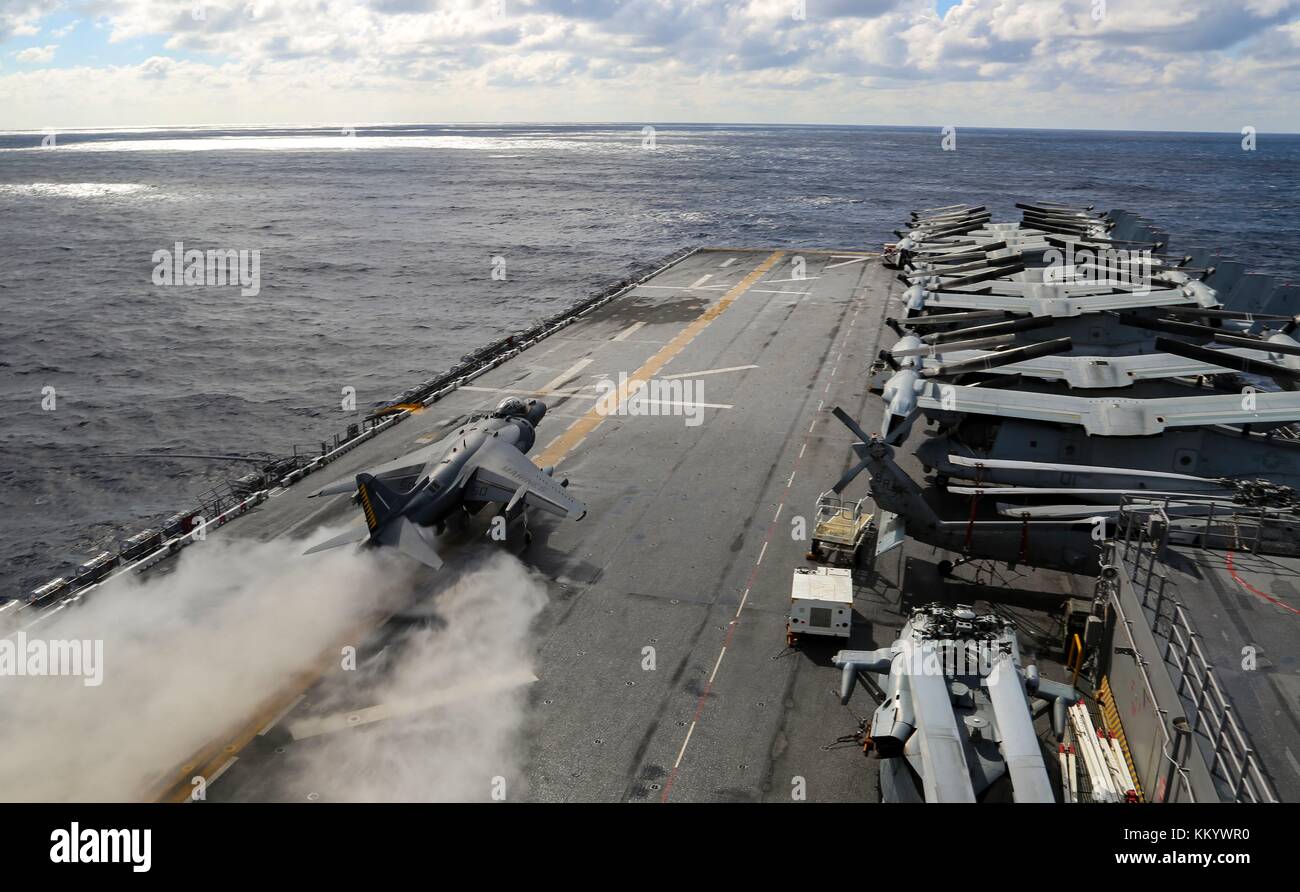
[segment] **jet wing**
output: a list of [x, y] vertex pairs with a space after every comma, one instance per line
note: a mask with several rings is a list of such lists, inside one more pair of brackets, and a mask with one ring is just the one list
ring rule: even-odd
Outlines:
[[[336, 480], [309, 495], [310, 498], [349, 493], [356, 491], [356, 473], [367, 473], [386, 483], [395, 490], [402, 491], [408, 489], [416, 480], [427, 464], [433, 457], [440, 444], [423, 447], [382, 465], [365, 469]], [[409, 478], [409, 484], [404, 484]]]
[[1158, 434], [1168, 428], [1204, 425], [1275, 425], [1300, 420], [1300, 392], [1270, 392], [1142, 399], [1109, 397], [1091, 398], [975, 387], [928, 382], [917, 398], [917, 406], [924, 410], [989, 415], [1055, 422], [1082, 426], [1089, 435], [1116, 436], [1138, 436]]
[[465, 491], [466, 500], [506, 502], [511, 508], [521, 500], [529, 506], [563, 517], [579, 520], [586, 514], [586, 506], [571, 496], [565, 488], [535, 465], [526, 455], [511, 445], [502, 443], [491, 443], [481, 448], [474, 457], [476, 467]]

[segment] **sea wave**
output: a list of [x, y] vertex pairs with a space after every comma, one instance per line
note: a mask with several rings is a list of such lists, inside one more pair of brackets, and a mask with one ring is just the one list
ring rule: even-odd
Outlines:
[[0, 195], [10, 195], [40, 197], [56, 197], [76, 199], [129, 196], [151, 191], [153, 187], [146, 184], [134, 183], [73, 183], [37, 182], [20, 184], [0, 184]]

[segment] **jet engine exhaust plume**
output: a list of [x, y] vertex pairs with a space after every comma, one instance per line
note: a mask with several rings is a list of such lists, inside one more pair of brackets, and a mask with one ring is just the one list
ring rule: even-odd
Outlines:
[[249, 542], [216, 535], [180, 553], [171, 573], [117, 577], [79, 603], [24, 631], [28, 641], [102, 641], [102, 683], [89, 687], [76, 675], [8, 677], [0, 707], [0, 799], [20, 801], [130, 801], [150, 797], [196, 751], [246, 721], [294, 674], [313, 664], [368, 616], [410, 592], [409, 563], [382, 552], [334, 553], [316, 559], [300, 557], [298, 541]]
[[[310, 791], [322, 801], [347, 802], [521, 801], [528, 793], [524, 776], [528, 696], [534, 685], [532, 625], [548, 601], [545, 584], [516, 558], [497, 549], [485, 549], [433, 602], [435, 622], [408, 627], [374, 660], [381, 666], [374, 672], [364, 663], [346, 680], [315, 695], [312, 713], [345, 718], [360, 708], [383, 706], [385, 718], [353, 727], [341, 723], [290, 748], [274, 798], [301, 802]], [[313, 727], [288, 722], [295, 734], [312, 734]]]

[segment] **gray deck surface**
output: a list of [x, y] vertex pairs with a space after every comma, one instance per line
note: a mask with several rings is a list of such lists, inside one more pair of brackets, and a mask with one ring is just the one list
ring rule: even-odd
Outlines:
[[[1189, 613], [1208, 662], [1215, 667], [1215, 676], [1230, 700], [1237, 719], [1255, 747], [1282, 802], [1300, 802], [1300, 667], [1296, 655], [1296, 635], [1300, 622], [1300, 561], [1296, 558], [1176, 547], [1163, 563], [1180, 604]], [[1243, 650], [1255, 647], [1256, 661], [1253, 668], [1245, 668]]]
[[[791, 517], [812, 517], [815, 502], [849, 464], [853, 435], [829, 415], [837, 404], [865, 419], [879, 417], [879, 399], [866, 391], [867, 370], [878, 349], [887, 298], [899, 285], [878, 260], [849, 252], [788, 252], [774, 261], [769, 250], [716, 250], [696, 254], [359, 448], [310, 479], [273, 498], [219, 534], [263, 539], [306, 532], [356, 513], [343, 496], [322, 505], [305, 497], [319, 485], [400, 455], [470, 411], [493, 405], [508, 393], [574, 392], [599, 376], [634, 372], [694, 323], [699, 332], [657, 373], [703, 380], [702, 401], [726, 408], [708, 408], [701, 426], [687, 427], [680, 417], [608, 417], [576, 445], [558, 467], [590, 512], [579, 524], [534, 515], [538, 540], [522, 556], [549, 580], [550, 604], [536, 624], [535, 682], [528, 688], [527, 799], [550, 801], [790, 801], [794, 777], [803, 778], [809, 801], [877, 801], [875, 767], [849, 737], [875, 706], [860, 687], [849, 707], [838, 704], [838, 673], [828, 661], [838, 648], [886, 646], [903, 623], [899, 593], [905, 566], [917, 604], [944, 593], [970, 601], [986, 590], [939, 582], [927, 568], [941, 556], [911, 542], [861, 579], [854, 639], [785, 649], [784, 626], [792, 569], [803, 564], [807, 543], [791, 539]], [[313, 742], [296, 740], [287, 729], [318, 702], [346, 697], [347, 673], [334, 671], [305, 690], [305, 700], [234, 754], [207, 792], [210, 801], [329, 801], [331, 789], [296, 790], [278, 768], [288, 752]], [[589, 396], [550, 394], [534, 457], [592, 409]], [[1057, 573], [997, 571], [1050, 603], [1078, 583]], [[659, 670], [641, 671], [641, 649], [654, 641]], [[699, 320], [729, 294], [735, 301], [701, 327]], [[805, 279], [791, 281], [794, 254], [806, 260]], [[377, 628], [369, 650], [379, 649], [393, 628]], [[848, 490], [857, 498], [868, 491], [865, 473]], [[957, 574], [974, 581], [977, 568], [963, 567]], [[569, 381], [556, 378], [588, 359]]]

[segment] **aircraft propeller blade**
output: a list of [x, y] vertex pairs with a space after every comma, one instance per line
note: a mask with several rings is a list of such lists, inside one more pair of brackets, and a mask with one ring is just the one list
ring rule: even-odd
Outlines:
[[997, 513], [1003, 516], [1019, 518], [1048, 519], [1059, 519], [1105, 517], [1111, 517], [1119, 512], [1120, 505], [1053, 505], [1033, 506], [1015, 505], [1007, 503], [997, 503]]
[[[1119, 513], [1121, 505], [1046, 505], [1026, 506], [1007, 503], [998, 503], [997, 512], [1003, 516], [1019, 518], [1044, 519], [1088, 518], [1100, 516], [1109, 517]], [[1126, 507], [1130, 510], [1149, 511], [1160, 509], [1168, 516], [1183, 517], [1195, 517], [1223, 513], [1224, 509], [1240, 508], [1240, 505], [1230, 500], [1200, 501], [1193, 504], [1183, 504], [1169, 505], [1157, 498], [1148, 502], [1144, 500], [1131, 501]], [[1268, 509], [1263, 509], [1268, 513], [1273, 513]]]
[[1041, 342], [1007, 350], [990, 352], [979, 357], [959, 362], [944, 364], [936, 368], [927, 369], [922, 373], [926, 377], [953, 376], [972, 372], [987, 371], [1003, 366], [1043, 356], [1068, 352], [1073, 347], [1071, 339], [1067, 337]]
[[1193, 337], [1203, 341], [1216, 336], [1222, 329], [1210, 326], [1143, 316], [1135, 313], [1121, 312], [1115, 315], [1122, 324], [1153, 331], [1159, 331]]
[[1108, 495], [1118, 497], [1129, 495], [1157, 498], [1173, 498], [1191, 500], [1211, 500], [1229, 495], [1227, 491], [1218, 494], [1136, 489], [1115, 489], [1105, 488], [1099, 489], [1067, 487], [1021, 487], [1015, 486], [997, 487], [978, 487], [955, 485], [947, 486], [948, 492], [958, 495], [999, 496], [1087, 495], [1092, 496]]
[[1158, 337], [1155, 343], [1158, 350], [1230, 370], [1282, 380], [1294, 381], [1300, 378], [1300, 370], [1294, 370], [1274, 363], [1252, 359], [1224, 351], [1210, 349], [1169, 339]]
[[1161, 310], [1165, 315], [1183, 318], [1202, 318], [1240, 320], [1251, 322], [1259, 321], [1268, 322], [1291, 322], [1296, 317], [1285, 315], [1252, 313], [1243, 311], [1215, 308], [1168, 307]]
[[915, 348], [887, 351], [894, 358], [906, 358], [916, 356], [923, 356], [932, 357], [957, 351], [986, 349], [1011, 344], [1013, 340], [1013, 335], [1001, 335], [990, 337], [951, 342], [940, 345], [925, 345]]
[[985, 256], [990, 252], [1006, 248], [1008, 244], [1004, 241], [996, 241], [978, 245], [969, 251], [954, 253], [946, 253], [934, 256], [927, 262], [940, 264], [949, 262], [970, 260]]
[[945, 292], [986, 281], [1000, 278], [1022, 272], [1027, 268], [1022, 258], [1016, 258], [1012, 263], [996, 266], [983, 272], [975, 273], [950, 280], [941, 283], [941, 287], [932, 290]]
[[1086, 238], [1089, 227], [1083, 222], [1076, 224], [1055, 218], [1044, 217], [1028, 213], [1024, 214], [1024, 222], [1028, 228], [1038, 229], [1048, 233], [1055, 233], [1074, 236], [1080, 239]]
[[962, 467], [1014, 470], [1049, 471], [1055, 472], [1121, 476], [1131, 476], [1193, 481], [1207, 483], [1218, 483], [1217, 479], [1161, 471], [1041, 462], [1023, 460], [989, 459], [974, 458], [950, 453], [948, 460], [951, 464]]
[[960, 204], [941, 207], [917, 210], [911, 212], [911, 218], [916, 219], [923, 219], [927, 213], [932, 218], [954, 215], [981, 213], [987, 209], [986, 205], [975, 206]]
[[910, 317], [900, 321], [908, 327], [917, 328], [957, 323], [987, 319], [1007, 319], [1009, 314], [1000, 310], [976, 310], [960, 312], [939, 313], [923, 316]]
[[939, 344], [959, 340], [1025, 331], [1052, 326], [1057, 321], [1049, 316], [1034, 317], [1026, 316], [1002, 322], [922, 335], [923, 342], [930, 344]]
[[1038, 202], [1019, 202], [1014, 204], [1015, 209], [1060, 214], [1072, 214], [1082, 216], [1092, 216], [1087, 213], [1092, 210], [1094, 206], [1090, 205], [1083, 207], [1072, 206], [1050, 201], [1040, 201]]
[[972, 261], [958, 264], [941, 269], [923, 271], [907, 274], [900, 274], [898, 278], [910, 285], [933, 277], [945, 277], [954, 276], [958, 274], [984, 270], [990, 267], [1008, 266], [1021, 261], [1019, 257], [1011, 256], [992, 258], [980, 253]]
[[1213, 340], [1226, 346], [1243, 348], [1286, 355], [1300, 356], [1300, 345], [1294, 345], [1274, 342], [1250, 336], [1217, 335]]

